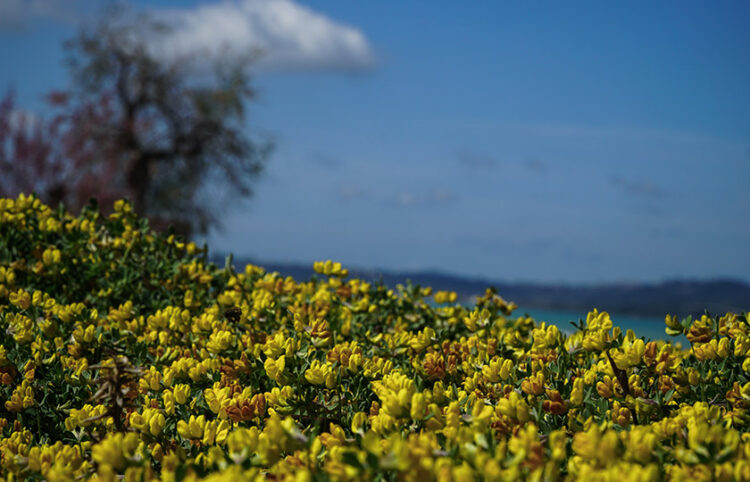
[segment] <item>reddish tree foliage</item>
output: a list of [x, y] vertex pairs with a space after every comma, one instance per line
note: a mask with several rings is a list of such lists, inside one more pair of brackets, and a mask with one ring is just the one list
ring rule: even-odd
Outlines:
[[[9, 91], [0, 102], [0, 197], [14, 197], [21, 193], [36, 193], [44, 202], [54, 205], [62, 202], [71, 210], [78, 210], [93, 197], [105, 206], [111, 206], [116, 199], [127, 196], [127, 192], [117, 187], [121, 185], [116, 179], [118, 173], [117, 166], [100, 156], [101, 152], [85, 134], [103, 116], [108, 115], [106, 105], [98, 106], [87, 105], [74, 109], [68, 114], [60, 114], [50, 120], [16, 108], [13, 94]], [[55, 91], [49, 96], [50, 103], [57, 107], [64, 107], [66, 95]]]

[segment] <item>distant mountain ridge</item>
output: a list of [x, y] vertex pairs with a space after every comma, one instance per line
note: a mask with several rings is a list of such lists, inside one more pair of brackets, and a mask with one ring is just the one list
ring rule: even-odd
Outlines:
[[[493, 286], [504, 299], [517, 303], [522, 309], [535, 308], [587, 312], [595, 307], [615, 313], [654, 316], [663, 316], [669, 313], [681, 316], [700, 315], [706, 310], [713, 314], [722, 314], [728, 311], [740, 313], [750, 310], [750, 284], [735, 279], [681, 280], [671, 280], [655, 283], [608, 283], [585, 285], [546, 283], [517, 283], [467, 277], [434, 271], [395, 271], [350, 269], [350, 276], [374, 282], [380, 281], [391, 287], [409, 280], [414, 284], [431, 287], [437, 290], [456, 291], [462, 301], [468, 301], [473, 297], [484, 293], [486, 288]], [[233, 264], [238, 270], [249, 264], [261, 266], [269, 272], [277, 272], [284, 276], [291, 276], [297, 280], [306, 280], [315, 274], [311, 266], [294, 263], [266, 263], [247, 258], [233, 258]], [[215, 256], [211, 260], [219, 265], [225, 262], [225, 257]]]

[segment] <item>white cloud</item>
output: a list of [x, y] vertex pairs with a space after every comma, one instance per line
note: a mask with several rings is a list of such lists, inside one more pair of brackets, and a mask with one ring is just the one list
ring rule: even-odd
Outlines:
[[[266, 71], [293, 70], [329, 70], [358, 71], [370, 68], [374, 63], [374, 54], [365, 36], [359, 29], [333, 20], [321, 13], [290, 0], [223, 0], [217, 2], [205, 3], [192, 8], [152, 9], [150, 13], [171, 27], [171, 31], [156, 38], [139, 39], [148, 42], [148, 47], [158, 59], [171, 60], [187, 58], [200, 63], [221, 59], [231, 61], [249, 57], [257, 59], [253, 65], [256, 69]], [[32, 21], [41, 18], [74, 23], [79, 22], [95, 3], [91, 0], [0, 0], [0, 30], [22, 30]]]
[[213, 59], [224, 56], [240, 58], [260, 54], [259, 58], [254, 65], [261, 70], [308, 70], [329, 69], [353, 71], [366, 69], [372, 66], [374, 57], [367, 40], [361, 31], [353, 27], [336, 22], [322, 14], [289, 0], [226, 0], [220, 3], [204, 4], [192, 9], [179, 9], [156, 11], [157, 16], [167, 22], [174, 29], [159, 46], [159, 55], [167, 58], [202, 57]]

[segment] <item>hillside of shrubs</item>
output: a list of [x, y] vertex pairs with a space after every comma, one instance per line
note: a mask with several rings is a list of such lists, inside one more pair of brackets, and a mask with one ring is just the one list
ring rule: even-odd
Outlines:
[[331, 261], [316, 262], [312, 280], [287, 279], [253, 264], [240, 268], [210, 264], [208, 249], [150, 229], [125, 200], [116, 202], [113, 215], [103, 216], [93, 204], [76, 216], [25, 195], [0, 201], [0, 480], [249, 480], [310, 480], [750, 480], [750, 327], [745, 313], [707, 314], [697, 319], [680, 319], [665, 313], [666, 334], [687, 336], [687, 346], [645, 339], [617, 328], [617, 320], [593, 307], [585, 320], [567, 330], [513, 314], [514, 304], [489, 288], [471, 307], [456, 303], [456, 294], [413, 285], [390, 288], [349, 277], [346, 269]]

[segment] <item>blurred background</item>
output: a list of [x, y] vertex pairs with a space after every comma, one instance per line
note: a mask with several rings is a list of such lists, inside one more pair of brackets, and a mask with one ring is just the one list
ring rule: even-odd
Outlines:
[[269, 0], [95, 2], [91, 0], [0, 0], [0, 88], [7, 89], [0, 119], [0, 194], [34, 190], [45, 198], [77, 206], [96, 196], [105, 209], [118, 197], [126, 196], [159, 227], [174, 226], [179, 233], [209, 244], [210, 250], [304, 277], [315, 259], [332, 259], [375, 279], [408, 279], [450, 287], [467, 296], [490, 282], [530, 311], [541, 308], [577, 313], [593, 303], [623, 313], [663, 317], [668, 304], [681, 315], [709, 310], [748, 309], [750, 273], [750, 5], [746, 2], [582, 2], [575, 6], [546, 1], [533, 6], [495, 2], [412, 2]]

